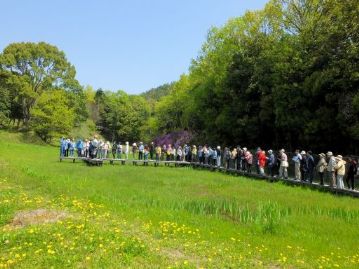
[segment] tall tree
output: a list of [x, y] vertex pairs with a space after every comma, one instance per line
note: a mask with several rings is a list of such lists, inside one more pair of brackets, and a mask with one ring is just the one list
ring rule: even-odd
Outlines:
[[[59, 88], [67, 90], [70, 93], [69, 100], [76, 100], [72, 106], [78, 106], [81, 102], [81, 94], [82, 90], [75, 77], [76, 72], [74, 66], [71, 65], [66, 58], [65, 53], [61, 51], [56, 47], [43, 42], [37, 43], [29, 43], [15, 43], [8, 45], [0, 56], [0, 69], [7, 72], [9, 75], [6, 83], [13, 86], [12, 88], [16, 90], [17, 97], [22, 109], [23, 120], [26, 125], [31, 117], [31, 109], [44, 91]], [[80, 108], [78, 112], [83, 111]]]

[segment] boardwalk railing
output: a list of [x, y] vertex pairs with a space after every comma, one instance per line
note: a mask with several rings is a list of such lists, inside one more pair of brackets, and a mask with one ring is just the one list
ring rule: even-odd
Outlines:
[[286, 179], [275, 176], [273, 177], [265, 175], [261, 175], [256, 173], [249, 173], [244, 171], [231, 168], [226, 169], [226, 168], [206, 164], [202, 164], [197, 162], [175, 161], [167, 161], [145, 160], [123, 159], [113, 159], [109, 158], [99, 159], [94, 159], [82, 157], [60, 157], [60, 161], [71, 160], [74, 164], [77, 160], [79, 161], [83, 161], [89, 165], [94, 166], [102, 166], [106, 162], [113, 165], [117, 162], [124, 166], [127, 163], [131, 163], [135, 166], [139, 165], [148, 166], [149, 164], [153, 164], [153, 166], [158, 166], [162, 165], [179, 167], [188, 166], [199, 169], [205, 169], [207, 170], [223, 172], [236, 175], [248, 177], [255, 179], [266, 180], [272, 182], [282, 181], [283, 182], [290, 185], [295, 185], [307, 187], [319, 190], [324, 191], [330, 192], [339, 195], [345, 195], [354, 197], [359, 198], [359, 191], [355, 190], [343, 189], [334, 188], [326, 184], [322, 185], [315, 182], [311, 183], [303, 181], [299, 181], [291, 178]]

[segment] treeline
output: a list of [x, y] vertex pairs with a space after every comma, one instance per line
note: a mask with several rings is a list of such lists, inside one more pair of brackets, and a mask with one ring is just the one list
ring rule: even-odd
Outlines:
[[340, 1], [334, 0], [273, 0], [268, 3], [263, 10], [246, 12], [244, 16], [229, 20], [223, 27], [211, 29], [198, 57], [192, 62], [189, 72], [174, 83], [169, 94], [157, 101], [152, 118], [152, 127], [160, 134], [182, 129], [192, 131], [198, 143], [257, 146], [292, 149], [296, 147], [322, 151], [330, 149], [350, 153], [359, 152], [359, 17], [359, 1], [353, 0]]
[[5, 48], [0, 57], [0, 126], [16, 126], [34, 131], [45, 140], [68, 134], [71, 129], [90, 117], [99, 131], [109, 141], [149, 141], [161, 135], [184, 130], [192, 134], [194, 143], [201, 143], [271, 148], [303, 148], [318, 151], [330, 150], [345, 153], [359, 153], [359, 0], [271, 0], [263, 10], [245, 12], [243, 16], [229, 20], [223, 27], [210, 29], [208, 36], [197, 58], [193, 60], [188, 73], [181, 76], [178, 81], [164, 85], [140, 95], [129, 95], [122, 91], [93, 90], [90, 86], [83, 88], [75, 78], [75, 68], [67, 60], [64, 53], [53, 46], [45, 43], [14, 43]]
[[15, 126], [19, 129], [35, 131], [43, 140], [49, 141], [52, 137], [68, 133], [72, 129], [74, 125], [79, 124], [87, 118], [86, 102], [82, 88], [75, 78], [76, 72], [74, 66], [70, 64], [66, 58], [65, 54], [56, 47], [43, 42], [38, 43], [15, 43], [8, 45], [0, 55], [0, 126], [3, 127]]
[[76, 72], [75, 67], [67, 60], [65, 54], [56, 47], [43, 42], [37, 43], [26, 42], [28, 43], [15, 43], [8, 45], [0, 55], [0, 127], [18, 130], [35, 132], [43, 141], [50, 142], [54, 138], [62, 136], [69, 136], [74, 128], [83, 125], [87, 119], [90, 119], [91, 126], [96, 125], [85, 136], [92, 136], [96, 133], [100, 133], [104, 138], [112, 141], [148, 139], [156, 134], [146, 131], [147, 121], [150, 111], [150, 107], [143, 96], [129, 95], [122, 91], [114, 92], [100, 89], [96, 91], [90, 86], [83, 88], [75, 78]]

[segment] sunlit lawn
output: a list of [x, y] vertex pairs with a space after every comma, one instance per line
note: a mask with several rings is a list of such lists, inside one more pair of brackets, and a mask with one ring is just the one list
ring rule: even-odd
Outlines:
[[[84, 163], [58, 162], [58, 148], [20, 143], [16, 135], [0, 132], [0, 267], [33, 268], [61, 268], [65, 267], [96, 268], [254, 268], [262, 267], [275, 268], [359, 268], [359, 199], [336, 196], [298, 187], [290, 187], [282, 184], [251, 180], [215, 172], [197, 171], [190, 168], [183, 168], [106, 165], [102, 167], [88, 167]], [[52, 223], [42, 224], [17, 225], [13, 218], [19, 212], [29, 212], [36, 209], [46, 209], [50, 212], [62, 213], [64, 217]]]

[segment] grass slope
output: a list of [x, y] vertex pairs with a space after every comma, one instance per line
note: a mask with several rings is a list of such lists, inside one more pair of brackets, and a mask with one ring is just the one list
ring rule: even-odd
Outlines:
[[[147, 167], [121, 166], [88, 167], [81, 163], [59, 163], [57, 148], [40, 145], [25, 144], [12, 134], [0, 131], [0, 268], [12, 267], [21, 268], [175, 268], [319, 268], [358, 268], [359, 264], [359, 200], [347, 197], [337, 197], [332, 195], [298, 187], [291, 187], [278, 183], [270, 183], [222, 174], [217, 172], [197, 171], [190, 168]], [[45, 209], [66, 213], [68, 217], [54, 223], [29, 225], [22, 227], [15, 226], [12, 221], [16, 213], [35, 209]]]

